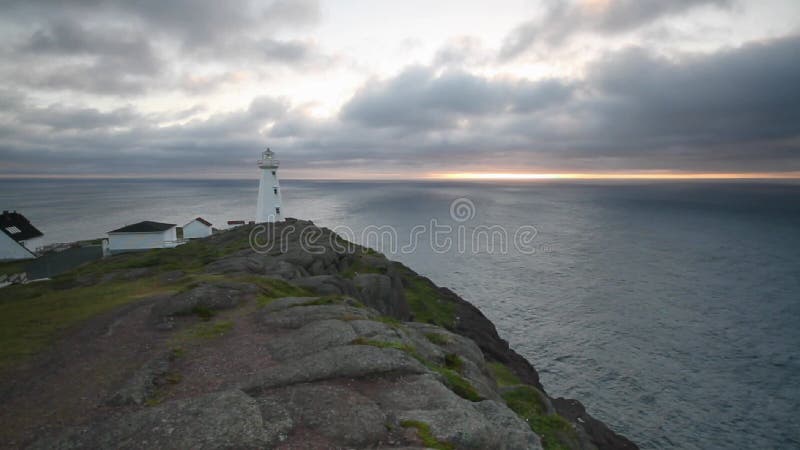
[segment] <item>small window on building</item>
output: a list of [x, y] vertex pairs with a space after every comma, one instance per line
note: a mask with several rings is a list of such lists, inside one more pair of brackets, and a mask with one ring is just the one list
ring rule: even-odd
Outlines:
[[280, 207], [276, 207], [275, 210], [277, 215], [281, 214], [280, 213]]
[[276, 175], [276, 171], [272, 171], [272, 175], [275, 176]]
[[274, 188], [274, 194], [277, 195], [278, 193], [278, 188]]

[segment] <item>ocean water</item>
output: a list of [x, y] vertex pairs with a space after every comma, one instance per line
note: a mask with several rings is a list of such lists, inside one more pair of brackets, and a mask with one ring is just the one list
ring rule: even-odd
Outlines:
[[[800, 185], [788, 183], [569, 183], [319, 182], [284, 180], [284, 214], [313, 221], [385, 252], [473, 302], [496, 324], [501, 335], [536, 366], [550, 395], [579, 398], [591, 413], [645, 448], [730, 449], [753, 448], [800, 448]], [[232, 219], [251, 219], [255, 213], [257, 181], [51, 180], [0, 180], [0, 208], [20, 210], [45, 232], [48, 243], [98, 237], [112, 229], [141, 220], [156, 220], [182, 224], [199, 215], [218, 225]], [[491, 231], [493, 248], [483, 238]]]

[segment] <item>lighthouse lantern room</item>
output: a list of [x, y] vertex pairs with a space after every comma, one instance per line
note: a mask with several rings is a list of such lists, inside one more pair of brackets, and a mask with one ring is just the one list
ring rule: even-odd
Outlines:
[[268, 149], [262, 153], [262, 157], [258, 162], [258, 166], [262, 170], [259, 188], [256, 221], [258, 223], [282, 221], [281, 204], [281, 192], [277, 173], [279, 165], [279, 161], [275, 157], [274, 152]]

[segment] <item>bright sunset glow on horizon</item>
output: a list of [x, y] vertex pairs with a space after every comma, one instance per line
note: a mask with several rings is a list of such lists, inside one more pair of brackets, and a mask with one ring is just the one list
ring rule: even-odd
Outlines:
[[432, 174], [429, 178], [451, 180], [577, 180], [702, 180], [706, 179], [711, 180], [716, 179], [720, 180], [751, 179], [800, 179], [800, 172], [781, 172], [777, 173], [456, 173]]

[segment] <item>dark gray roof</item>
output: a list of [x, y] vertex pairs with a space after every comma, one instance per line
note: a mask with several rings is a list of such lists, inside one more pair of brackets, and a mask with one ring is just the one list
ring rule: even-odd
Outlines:
[[161, 232], [169, 229], [176, 226], [175, 224], [162, 223], [158, 222], [150, 221], [143, 221], [138, 223], [129, 225], [109, 232], [110, 233], [142, 232]]
[[43, 233], [33, 226], [26, 217], [15, 211], [3, 211], [2, 216], [0, 216], [0, 230], [6, 234], [17, 242], [23, 241], [38, 237], [43, 236]]
[[193, 219], [207, 226], [212, 226], [212, 224], [201, 217], [197, 217], [196, 219]]

